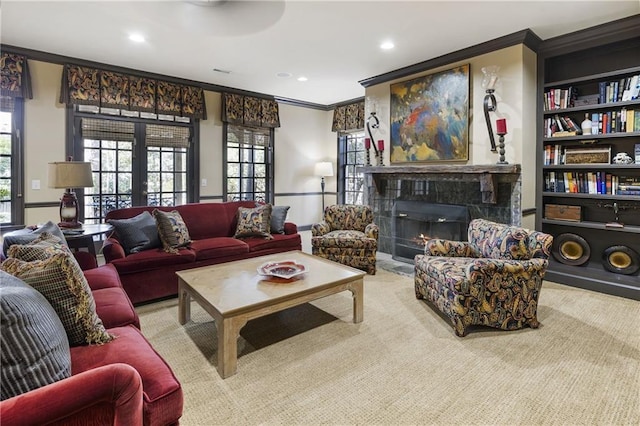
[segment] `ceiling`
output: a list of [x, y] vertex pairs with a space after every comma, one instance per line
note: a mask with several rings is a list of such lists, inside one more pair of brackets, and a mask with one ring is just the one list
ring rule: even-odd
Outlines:
[[[319, 105], [329, 105], [364, 96], [365, 90], [359, 81], [408, 66], [528, 28], [544, 39], [640, 13], [640, 0], [614, 1], [426, 1], [242, 1], [238, 0], [180, 1], [28, 1], [2, 0], [0, 7], [0, 34], [2, 44], [52, 53], [65, 56], [271, 95]], [[136, 44], [127, 38], [134, 32], [142, 34], [146, 41]], [[395, 49], [384, 51], [378, 46], [387, 39], [395, 44]], [[280, 77], [277, 73], [290, 73], [291, 77]], [[309, 79], [303, 83], [296, 79], [302, 76]], [[214, 72], [216, 68], [230, 73]]]

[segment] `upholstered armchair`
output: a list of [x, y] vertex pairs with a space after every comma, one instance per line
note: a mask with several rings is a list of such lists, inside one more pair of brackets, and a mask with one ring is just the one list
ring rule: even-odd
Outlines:
[[376, 257], [379, 228], [373, 221], [373, 212], [369, 206], [355, 205], [332, 205], [325, 208], [323, 221], [312, 225], [312, 254], [330, 260], [365, 271], [373, 276], [376, 272]]
[[520, 329], [527, 325], [533, 328], [538, 328], [537, 307], [539, 294], [548, 263], [553, 237], [541, 232], [528, 230], [520, 227], [501, 224], [482, 219], [473, 219], [468, 227], [468, 242], [462, 242], [434, 239], [427, 241], [424, 255], [415, 256], [415, 294], [418, 299], [426, 299], [449, 318], [457, 336], [464, 337], [471, 325], [483, 325], [506, 330]]

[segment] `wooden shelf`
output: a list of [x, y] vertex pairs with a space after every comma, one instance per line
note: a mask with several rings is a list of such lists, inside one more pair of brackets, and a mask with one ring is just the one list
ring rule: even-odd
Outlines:
[[626, 225], [623, 227], [608, 227], [605, 223], [584, 221], [579, 222], [562, 220], [542, 219], [542, 224], [558, 225], [562, 226], [580, 228], [605, 230], [615, 232], [620, 232], [640, 234], [640, 226], [630, 225]]

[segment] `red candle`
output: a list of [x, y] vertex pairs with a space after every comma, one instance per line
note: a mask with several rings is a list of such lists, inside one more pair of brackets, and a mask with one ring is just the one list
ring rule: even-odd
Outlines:
[[365, 138], [364, 141], [365, 149], [370, 149], [371, 143], [371, 142], [370, 138]]
[[378, 140], [378, 150], [380, 151], [384, 151], [384, 140]]
[[504, 119], [498, 119], [496, 122], [496, 133], [500, 135], [508, 134], [507, 133], [506, 119], [502, 118]]

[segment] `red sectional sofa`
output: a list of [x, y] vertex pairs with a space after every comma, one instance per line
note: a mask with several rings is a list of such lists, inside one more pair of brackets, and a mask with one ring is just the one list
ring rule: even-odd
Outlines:
[[295, 224], [286, 221], [283, 234], [272, 234], [273, 239], [253, 238], [238, 239], [233, 237], [237, 226], [237, 212], [239, 207], [251, 208], [255, 207], [255, 202], [251, 201], [216, 203], [194, 203], [171, 207], [158, 207], [148, 206], [119, 209], [108, 212], [105, 219], [128, 219], [147, 211], [151, 214], [155, 208], [165, 211], [178, 210], [187, 227], [192, 243], [188, 248], [181, 248], [177, 254], [167, 253], [161, 248], [155, 248], [127, 255], [116, 234], [112, 234], [104, 243], [102, 251], [107, 263], [112, 264], [117, 270], [125, 290], [134, 305], [158, 299], [177, 295], [177, 278], [176, 271], [237, 260], [294, 250], [302, 250], [301, 239]]
[[0, 402], [0, 422], [3, 426], [17, 425], [62, 424], [164, 425], [178, 424], [183, 408], [183, 394], [181, 386], [171, 369], [140, 332], [139, 318], [122, 287], [116, 269], [112, 264], [84, 271], [95, 301], [97, 313], [107, 330], [117, 338], [106, 344], [70, 347], [72, 376]]

